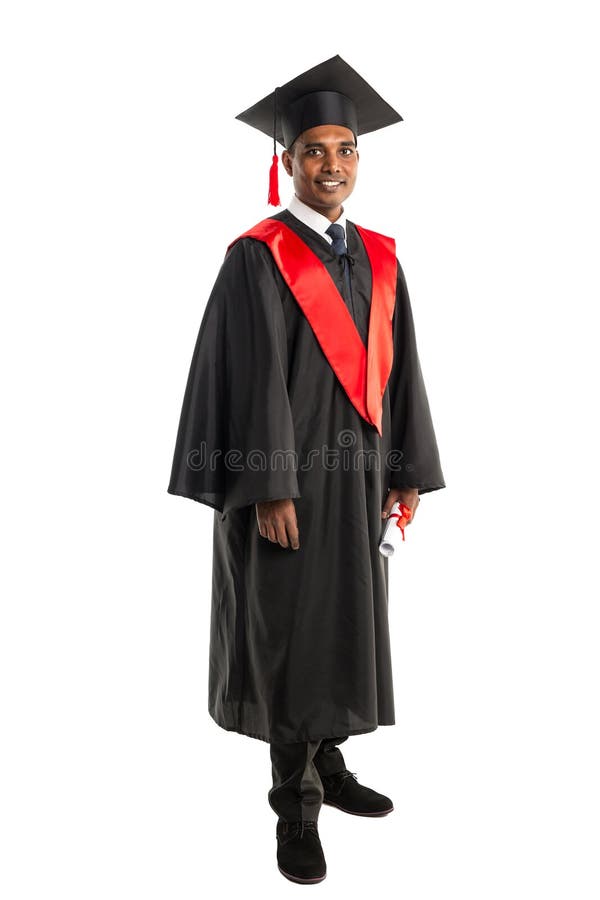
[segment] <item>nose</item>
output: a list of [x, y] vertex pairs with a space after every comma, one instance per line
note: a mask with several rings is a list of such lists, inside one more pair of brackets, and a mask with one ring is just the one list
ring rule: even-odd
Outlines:
[[339, 159], [337, 156], [337, 151], [334, 149], [330, 149], [332, 150], [327, 151], [324, 157], [322, 166], [325, 171], [330, 172], [336, 172], [340, 171], [340, 166]]

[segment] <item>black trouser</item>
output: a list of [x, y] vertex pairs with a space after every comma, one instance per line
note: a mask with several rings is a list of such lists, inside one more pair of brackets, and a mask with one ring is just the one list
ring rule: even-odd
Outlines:
[[271, 806], [281, 819], [290, 822], [302, 820], [310, 820], [317, 821], [324, 794], [320, 776], [336, 774], [346, 768], [343, 756], [337, 745], [347, 740], [347, 736], [314, 741], [293, 743], [270, 743], [273, 785], [268, 794], [268, 799]]

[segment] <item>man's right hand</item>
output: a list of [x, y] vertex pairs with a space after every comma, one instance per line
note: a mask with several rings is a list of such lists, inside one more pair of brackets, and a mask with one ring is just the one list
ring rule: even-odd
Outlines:
[[283, 548], [299, 549], [299, 536], [295, 506], [292, 499], [279, 499], [277, 500], [259, 502], [255, 504], [258, 524], [260, 535], [274, 543], [279, 543]]

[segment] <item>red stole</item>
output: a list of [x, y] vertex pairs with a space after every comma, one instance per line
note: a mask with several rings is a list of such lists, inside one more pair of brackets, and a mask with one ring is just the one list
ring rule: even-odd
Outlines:
[[394, 239], [356, 225], [366, 249], [372, 272], [372, 287], [367, 348], [365, 347], [346, 304], [324, 264], [299, 236], [281, 220], [266, 218], [228, 244], [228, 249], [242, 237], [253, 237], [267, 244], [282, 275], [307, 319], [331, 367], [358, 413], [382, 435], [382, 399], [392, 366], [393, 356], [392, 323], [396, 294], [397, 265]]

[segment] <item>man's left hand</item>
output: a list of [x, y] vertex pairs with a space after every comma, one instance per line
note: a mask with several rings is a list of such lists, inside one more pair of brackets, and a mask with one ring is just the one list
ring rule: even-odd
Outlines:
[[382, 512], [382, 520], [387, 518], [395, 502], [399, 501], [405, 503], [411, 510], [411, 516], [408, 523], [409, 525], [413, 520], [420, 500], [417, 488], [405, 488], [399, 489], [395, 488], [391, 488], [386, 498]]

